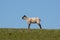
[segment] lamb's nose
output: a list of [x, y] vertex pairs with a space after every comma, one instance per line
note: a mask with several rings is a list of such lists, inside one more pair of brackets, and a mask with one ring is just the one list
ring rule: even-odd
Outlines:
[[23, 20], [23, 17], [22, 18]]

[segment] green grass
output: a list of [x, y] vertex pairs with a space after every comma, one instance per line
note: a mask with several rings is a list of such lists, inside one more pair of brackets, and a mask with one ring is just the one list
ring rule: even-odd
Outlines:
[[50, 30], [42, 29], [44, 30], [36, 29], [29, 29], [31, 30], [23, 29], [14, 29], [4, 28], [0, 28], [0, 40], [60, 40], [60, 30]]

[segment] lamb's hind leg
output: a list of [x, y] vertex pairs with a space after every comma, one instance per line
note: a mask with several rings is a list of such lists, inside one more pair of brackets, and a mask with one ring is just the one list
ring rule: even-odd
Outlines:
[[40, 28], [41, 29], [42, 29], [41, 24], [38, 24]]

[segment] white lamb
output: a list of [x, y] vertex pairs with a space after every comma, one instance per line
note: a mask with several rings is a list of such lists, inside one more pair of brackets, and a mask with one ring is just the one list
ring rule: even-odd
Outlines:
[[38, 17], [30, 18], [25, 15], [21, 18], [27, 21], [28, 25], [28, 29], [30, 29], [30, 24], [32, 23], [34, 23], [32, 24], [37, 23], [39, 26], [41, 30], [42, 28], [40, 23], [41, 21]]

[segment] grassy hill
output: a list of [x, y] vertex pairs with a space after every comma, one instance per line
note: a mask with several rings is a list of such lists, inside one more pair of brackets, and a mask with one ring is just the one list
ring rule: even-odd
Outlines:
[[23, 29], [10, 29], [4, 28], [0, 28], [0, 40], [60, 40], [60, 30], [48, 30], [42, 29], [44, 30], [38, 29], [29, 29], [31, 30]]

